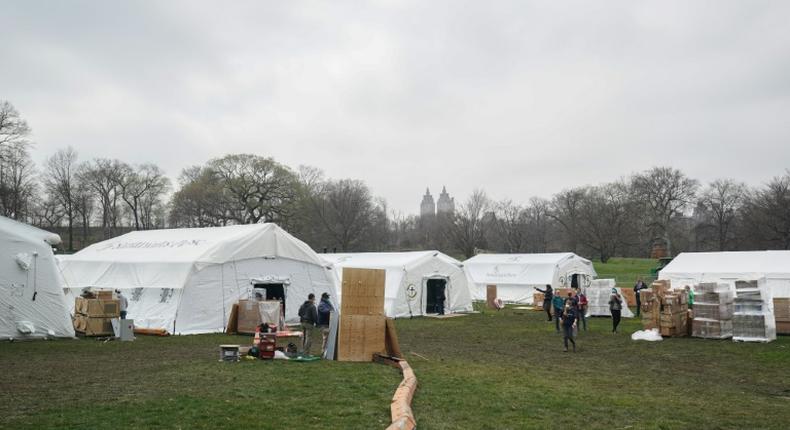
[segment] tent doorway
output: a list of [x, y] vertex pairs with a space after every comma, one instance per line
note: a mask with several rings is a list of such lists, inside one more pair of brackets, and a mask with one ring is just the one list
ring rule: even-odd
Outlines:
[[285, 287], [283, 283], [254, 283], [254, 289], [260, 290], [264, 290], [263, 297], [266, 300], [280, 300], [282, 304], [284, 314], [285, 310]]
[[444, 314], [444, 310], [446, 305], [446, 289], [447, 279], [428, 279], [426, 285], [426, 313]]
[[574, 289], [574, 290], [579, 288], [579, 274], [573, 274], [571, 277], [571, 288]]

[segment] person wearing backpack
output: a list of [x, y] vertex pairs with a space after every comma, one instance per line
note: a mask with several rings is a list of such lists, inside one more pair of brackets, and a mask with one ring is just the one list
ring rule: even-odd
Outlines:
[[312, 332], [318, 321], [318, 315], [315, 303], [315, 294], [310, 293], [307, 300], [300, 307], [298, 313], [303, 333], [303, 338], [302, 353], [309, 356], [312, 344]]
[[621, 317], [622, 303], [622, 299], [620, 295], [615, 288], [612, 288], [612, 293], [610, 297], [609, 303], [613, 326], [612, 333], [617, 333], [617, 328], [620, 322]]

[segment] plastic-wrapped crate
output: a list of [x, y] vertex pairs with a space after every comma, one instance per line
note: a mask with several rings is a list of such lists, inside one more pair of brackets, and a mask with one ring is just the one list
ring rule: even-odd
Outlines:
[[725, 303], [695, 303], [693, 310], [694, 316], [705, 319], [722, 320], [728, 320], [732, 319], [733, 313], [733, 305]]
[[724, 339], [732, 337], [733, 329], [732, 320], [717, 320], [701, 318], [694, 318], [692, 322], [692, 336], [695, 337], [713, 339]]
[[764, 277], [757, 280], [739, 280], [735, 281], [736, 295], [734, 299], [735, 311], [733, 318], [733, 340], [740, 341], [770, 342], [776, 339], [776, 324], [773, 311], [773, 302], [770, 291], [767, 287]]

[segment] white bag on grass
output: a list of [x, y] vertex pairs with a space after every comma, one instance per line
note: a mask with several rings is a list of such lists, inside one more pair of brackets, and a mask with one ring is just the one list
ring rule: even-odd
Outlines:
[[634, 332], [631, 336], [632, 340], [657, 341], [662, 341], [663, 339], [660, 334], [658, 329], [652, 329], [648, 330], [642, 330]]

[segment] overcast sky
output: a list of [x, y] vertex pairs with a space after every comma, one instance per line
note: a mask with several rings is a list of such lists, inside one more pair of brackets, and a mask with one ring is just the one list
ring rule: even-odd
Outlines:
[[363, 179], [396, 210], [415, 214], [426, 185], [437, 195], [443, 184], [460, 201], [475, 188], [484, 188], [494, 197], [525, 201], [532, 196], [546, 197], [569, 186], [601, 183], [656, 165], [671, 165], [702, 181], [729, 176], [757, 186], [790, 166], [790, 2], [738, 1], [620, 2], [432, 1], [316, 2], [26, 1], [0, 2], [0, 97], [13, 103], [34, 130], [34, 157], [38, 164], [57, 149], [72, 145], [83, 159], [108, 156], [132, 163], [155, 162], [175, 178], [183, 168], [229, 152], [248, 152], [269, 156], [292, 167], [304, 164], [320, 167], [330, 177]]

